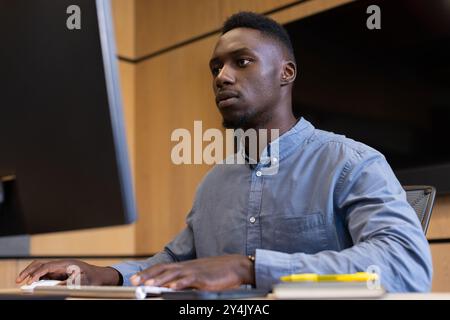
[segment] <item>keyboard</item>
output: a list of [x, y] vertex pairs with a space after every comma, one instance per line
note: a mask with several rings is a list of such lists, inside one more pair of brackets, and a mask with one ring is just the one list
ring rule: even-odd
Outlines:
[[35, 295], [49, 295], [53, 296], [58, 295], [69, 297], [96, 298], [107, 298], [130, 299], [145, 299], [146, 297], [159, 296], [164, 292], [169, 292], [173, 289], [163, 287], [145, 286], [134, 287], [114, 286], [73, 286], [58, 285], [54, 286], [36, 286], [33, 291], [28, 293]]

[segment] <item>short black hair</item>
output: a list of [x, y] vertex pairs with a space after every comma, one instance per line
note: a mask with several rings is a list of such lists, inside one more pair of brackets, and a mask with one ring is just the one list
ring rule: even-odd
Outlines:
[[229, 17], [224, 23], [222, 29], [222, 35], [226, 33], [231, 30], [238, 28], [248, 28], [258, 30], [267, 36], [277, 41], [285, 47], [290, 56], [290, 58], [295, 60], [294, 50], [289, 35], [284, 27], [280, 24], [274, 20], [261, 14], [259, 14], [252, 12], [247, 12], [243, 11], [235, 14]]

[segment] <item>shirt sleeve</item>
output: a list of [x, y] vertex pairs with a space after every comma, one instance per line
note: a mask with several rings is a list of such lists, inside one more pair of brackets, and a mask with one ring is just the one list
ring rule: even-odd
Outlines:
[[354, 245], [341, 251], [324, 251], [314, 254], [295, 253], [291, 254], [266, 250], [256, 250], [255, 261], [256, 285], [263, 288], [269, 288], [279, 280], [280, 276], [296, 273], [315, 273], [319, 274], [340, 273], [351, 273], [370, 270], [378, 270], [382, 286], [389, 292], [429, 291], [431, 286], [432, 266], [430, 249], [414, 209], [407, 202], [405, 192], [384, 157], [380, 153], [363, 154], [355, 152], [345, 166], [335, 189], [335, 200], [336, 214], [343, 214]]
[[113, 268], [117, 270], [122, 276], [124, 286], [131, 286], [130, 277], [136, 273], [144, 270], [154, 265], [162, 263], [169, 263], [193, 259], [196, 258], [193, 233], [192, 230], [191, 221], [194, 211], [192, 210], [187, 218], [187, 227], [173, 239], [164, 249], [164, 250], [145, 260], [139, 261], [128, 261], [111, 266]]

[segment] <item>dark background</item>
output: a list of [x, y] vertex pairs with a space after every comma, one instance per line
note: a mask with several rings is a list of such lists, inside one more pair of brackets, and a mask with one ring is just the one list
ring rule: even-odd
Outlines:
[[[299, 72], [294, 92], [294, 113], [312, 122], [317, 128], [342, 134], [371, 146], [384, 154], [403, 184], [433, 184], [440, 193], [450, 192], [450, 145], [449, 141], [450, 109], [450, 2], [443, 0], [424, 1], [420, 0], [393, 0], [387, 1], [358, 1], [285, 25], [293, 41]], [[367, 6], [377, 4], [381, 10], [381, 30], [369, 30], [366, 26], [366, 21], [370, 14], [366, 13]]]

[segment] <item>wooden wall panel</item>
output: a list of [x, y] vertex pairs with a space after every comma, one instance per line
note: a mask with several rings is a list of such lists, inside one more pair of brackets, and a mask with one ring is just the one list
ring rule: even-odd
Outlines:
[[433, 277], [432, 292], [450, 292], [450, 243], [446, 243], [444, 244], [432, 244], [431, 247], [433, 262], [434, 272]]
[[50, 255], [123, 255], [134, 254], [134, 225], [123, 226], [100, 228], [90, 229], [79, 231], [75, 231], [52, 233], [32, 236], [30, 246], [31, 255], [43, 256]]
[[428, 239], [450, 239], [450, 196], [440, 196], [436, 198], [435, 203], [432, 214], [428, 231], [427, 236]]
[[17, 274], [17, 262], [18, 261], [10, 259], [12, 260], [0, 260], [0, 289], [8, 288], [12, 288], [16, 287], [15, 282], [15, 281]]
[[188, 1], [183, 0], [136, 0], [136, 57], [140, 57], [214, 30], [219, 28], [227, 17], [236, 12], [244, 10], [249, 10], [259, 12], [266, 12], [272, 9], [280, 7], [287, 4], [295, 2], [295, 0], [195, 0]]
[[[136, 53], [135, 58], [146, 55], [220, 28], [224, 20], [231, 15], [239, 11], [252, 11], [261, 13], [296, 3], [296, 0], [249, 0], [245, 1], [237, 0], [195, 0], [191, 1], [179, 0], [136, 0]], [[271, 15], [275, 20], [286, 23], [354, 0], [317, 0], [315, 1], [306, 1]]]
[[280, 23], [284, 24], [318, 13], [353, 1], [355, 0], [316, 0], [312, 1], [305, 1], [305, 2], [270, 15], [270, 17]]
[[209, 168], [207, 165], [173, 165], [171, 159], [171, 149], [176, 143], [171, 143], [171, 134], [174, 129], [185, 128], [193, 132], [194, 120], [203, 120], [203, 128], [221, 128], [221, 117], [216, 109], [212, 87], [212, 80], [208, 67], [208, 63], [216, 38], [212, 37], [138, 64], [136, 70], [136, 148], [137, 192], [140, 220], [137, 226], [137, 253], [156, 252], [184, 226], [184, 218], [191, 206], [196, 186]]
[[135, 38], [136, 33], [135, 30], [135, 0], [112, 0], [111, 3], [116, 39], [117, 52], [121, 56], [129, 58], [134, 58], [135, 56], [136, 39]]

